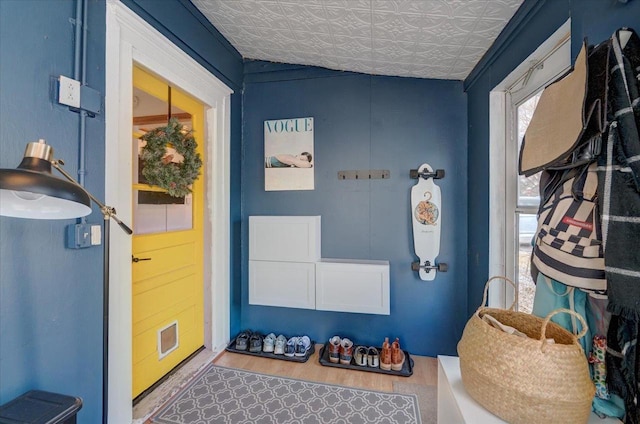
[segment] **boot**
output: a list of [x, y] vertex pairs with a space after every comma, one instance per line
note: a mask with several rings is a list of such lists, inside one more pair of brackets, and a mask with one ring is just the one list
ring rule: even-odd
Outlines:
[[396, 338], [391, 347], [391, 369], [395, 371], [401, 371], [403, 367], [405, 360], [405, 355], [400, 346], [398, 337]]
[[382, 349], [380, 353], [380, 369], [387, 370], [391, 370], [392, 362], [392, 355], [391, 348], [388, 337], [386, 337], [384, 342], [382, 346]]

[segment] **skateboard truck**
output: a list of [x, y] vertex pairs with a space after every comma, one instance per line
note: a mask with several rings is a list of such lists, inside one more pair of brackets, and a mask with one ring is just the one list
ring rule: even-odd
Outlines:
[[445, 174], [444, 169], [437, 169], [434, 171], [429, 172], [424, 170], [420, 173], [418, 169], [410, 169], [410, 178], [415, 179], [422, 178], [426, 179], [431, 178], [436, 179], [440, 179], [444, 178]]
[[421, 265], [418, 261], [415, 261], [411, 263], [411, 269], [414, 271], [418, 271], [423, 268], [428, 274], [432, 268], [440, 272], [447, 272], [448, 270], [448, 266], [446, 263], [442, 263], [431, 265], [430, 261], [425, 261], [425, 263]]

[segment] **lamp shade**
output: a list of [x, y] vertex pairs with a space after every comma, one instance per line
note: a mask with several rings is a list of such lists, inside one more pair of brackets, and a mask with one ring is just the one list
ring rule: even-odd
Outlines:
[[36, 219], [69, 219], [88, 215], [91, 211], [89, 196], [80, 185], [54, 177], [51, 172], [52, 148], [41, 141], [28, 143], [23, 160], [16, 169], [0, 169], [0, 215], [23, 218]]

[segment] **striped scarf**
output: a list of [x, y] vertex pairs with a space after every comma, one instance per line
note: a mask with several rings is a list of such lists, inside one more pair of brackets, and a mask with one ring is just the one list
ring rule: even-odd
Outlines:
[[598, 161], [600, 203], [603, 243], [605, 251], [605, 269], [607, 280], [610, 312], [640, 321], [640, 109], [640, 40], [634, 32], [623, 50], [616, 32], [612, 40], [609, 61], [610, 75], [608, 95], [609, 127], [605, 145]]
[[[602, 153], [598, 159], [598, 186], [608, 295], [609, 301], [608, 309], [612, 314], [608, 335], [607, 367], [608, 371], [607, 382], [611, 391], [620, 395], [625, 401], [626, 414], [624, 419], [626, 424], [640, 424], [640, 407], [639, 403], [640, 383], [638, 375], [640, 371], [640, 353], [637, 346], [640, 323], [640, 39], [634, 31], [623, 29], [615, 33], [611, 39], [609, 59], [608, 114], [609, 127]], [[631, 33], [630, 38], [625, 42], [627, 31]]]

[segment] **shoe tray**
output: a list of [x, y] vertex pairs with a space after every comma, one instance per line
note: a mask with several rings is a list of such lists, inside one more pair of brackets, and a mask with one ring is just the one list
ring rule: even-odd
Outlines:
[[[319, 361], [321, 365], [339, 368], [371, 372], [408, 377], [413, 374], [413, 361], [407, 351], [403, 350], [405, 357], [405, 361], [402, 369], [398, 371], [392, 370], [384, 370], [380, 368], [374, 368], [372, 367], [355, 365], [352, 357], [352, 363], [348, 365], [338, 363], [334, 363], [329, 360], [329, 351], [328, 347], [329, 343], [326, 343], [321, 349], [319, 353]], [[379, 352], [382, 350], [381, 347], [377, 347]], [[355, 351], [355, 344], [354, 349]]]
[[309, 350], [305, 356], [296, 356], [290, 357], [283, 354], [276, 355], [276, 354], [265, 352], [251, 352], [248, 350], [240, 350], [236, 349], [236, 342], [234, 338], [225, 349], [226, 351], [260, 357], [303, 363], [306, 362], [315, 351], [315, 342], [311, 340], [311, 345]]

